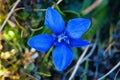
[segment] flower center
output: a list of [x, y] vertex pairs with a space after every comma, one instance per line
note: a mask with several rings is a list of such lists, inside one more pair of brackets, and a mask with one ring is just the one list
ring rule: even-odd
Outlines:
[[55, 36], [55, 44], [57, 42], [58, 43], [62, 43], [63, 42], [67, 44], [70, 44], [70, 40], [69, 40], [68, 36], [66, 36], [63, 32], [62, 34]]

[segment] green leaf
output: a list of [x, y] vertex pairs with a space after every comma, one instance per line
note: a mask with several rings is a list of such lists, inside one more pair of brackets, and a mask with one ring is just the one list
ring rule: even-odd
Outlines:
[[[95, 34], [97, 31], [103, 27], [104, 27], [104, 25], [106, 22], [108, 18], [107, 17], [107, 11], [108, 5], [107, 7], [108, 3], [108, 0], [103, 0], [103, 2], [95, 9], [96, 10], [91, 13], [92, 19], [92, 23], [90, 29], [89, 28], [88, 32], [86, 32], [83, 36], [83, 38], [88, 39], [90, 40]], [[102, 8], [101, 6], [102, 4]]]
[[22, 17], [24, 20], [28, 19], [28, 18], [30, 14], [28, 12], [24, 12], [22, 13]]
[[81, 11], [89, 7], [91, 4], [93, 0], [84, 0], [83, 3]]
[[28, 65], [26, 69], [27, 73], [28, 72], [32, 71], [35, 67], [36, 66], [32, 63]]
[[48, 27], [44, 26], [43, 25], [42, 34], [47, 33], [51, 34], [52, 32]]
[[69, 10], [65, 10], [64, 13], [66, 14], [65, 19], [65, 21], [67, 21], [71, 19], [80, 17], [79, 13], [75, 11]]
[[50, 77], [52, 75], [50, 73], [38, 72], [37, 71], [38, 74], [43, 76]]
[[74, 53], [74, 58], [76, 61], [79, 57], [78, 56], [78, 52], [77, 48], [74, 48], [72, 49]]
[[16, 41], [17, 39], [17, 38], [21, 37], [17, 34], [19, 34], [18, 30], [14, 29], [13, 30], [10, 26], [6, 25], [4, 30], [3, 37], [5, 39], [9, 41], [12, 40], [12, 41]]
[[65, 16], [65, 13], [57, 6], [55, 6], [55, 9], [63, 16]]

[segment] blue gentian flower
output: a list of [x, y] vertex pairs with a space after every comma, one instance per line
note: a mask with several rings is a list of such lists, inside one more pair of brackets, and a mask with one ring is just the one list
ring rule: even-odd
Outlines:
[[55, 10], [52, 8], [47, 8], [45, 18], [45, 22], [44, 24], [53, 31], [54, 35], [45, 34], [41, 34], [33, 37], [28, 41], [28, 45], [33, 48], [35, 48], [35, 49], [44, 53], [48, 51], [53, 45], [55, 45], [55, 49], [53, 50], [52, 55], [53, 62], [55, 66], [58, 71], [62, 71], [66, 69], [71, 63], [73, 59], [73, 55], [72, 48], [75, 47], [79, 47], [88, 45], [89, 43], [88, 41], [80, 39], [81, 36], [89, 29], [91, 22], [90, 20], [82, 18], [77, 18], [69, 20], [67, 25], [65, 28], [65, 23], [63, 19], [59, 13]]

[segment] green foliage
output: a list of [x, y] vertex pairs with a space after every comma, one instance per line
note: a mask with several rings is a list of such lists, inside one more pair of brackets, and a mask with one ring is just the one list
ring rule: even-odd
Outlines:
[[84, 10], [90, 6], [93, 1], [94, 0], [91, 0], [87, 1], [89, 0], [84, 0], [82, 5], [82, 9], [80, 11]]
[[83, 38], [88, 39], [90, 40], [95, 34], [97, 32], [103, 27], [105, 27], [103, 25], [107, 22], [108, 18], [107, 16], [108, 8], [108, 0], [103, 0], [101, 4], [92, 12], [91, 12], [90, 16], [91, 15], [92, 24], [91, 27], [86, 34], [84, 34]]
[[26, 72], [28, 72], [32, 71], [35, 67], [36, 66], [32, 63], [28, 65], [26, 69]]
[[66, 14], [65, 19], [67, 21], [71, 19], [80, 17], [79, 13], [71, 10], [65, 10], [64, 13]]

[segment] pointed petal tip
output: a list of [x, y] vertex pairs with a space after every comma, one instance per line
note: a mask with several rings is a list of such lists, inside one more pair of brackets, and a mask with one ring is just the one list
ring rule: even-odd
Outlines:
[[53, 64], [54, 62], [55, 68], [59, 71], [64, 71], [71, 63], [73, 59], [73, 52], [72, 51], [68, 46], [64, 45], [59, 45], [61, 46], [57, 46], [54, 50], [52, 54], [53, 60]]
[[65, 31], [66, 33], [70, 38], [77, 39], [79, 38], [89, 29], [91, 22], [89, 19], [83, 18], [77, 18], [69, 20], [69, 22], [68, 23]]
[[62, 17], [55, 9], [51, 8], [47, 8], [45, 17], [45, 21], [44, 24], [52, 30], [55, 34], [59, 34], [62, 33], [62, 32], [64, 28], [65, 23]]
[[86, 24], [87, 22], [89, 27], [91, 24], [91, 20], [89, 19], [84, 19], [86, 20]]
[[49, 50], [49, 49], [52, 45], [53, 44], [53, 40], [52, 36], [51, 36], [48, 34], [41, 34], [43, 35], [38, 35], [33, 37], [28, 40], [27, 44], [31, 47], [43, 53], [44, 53]]
[[90, 45], [90, 42], [86, 40], [78, 39], [72, 39], [71, 42], [71, 47], [81, 47], [85, 46]]

